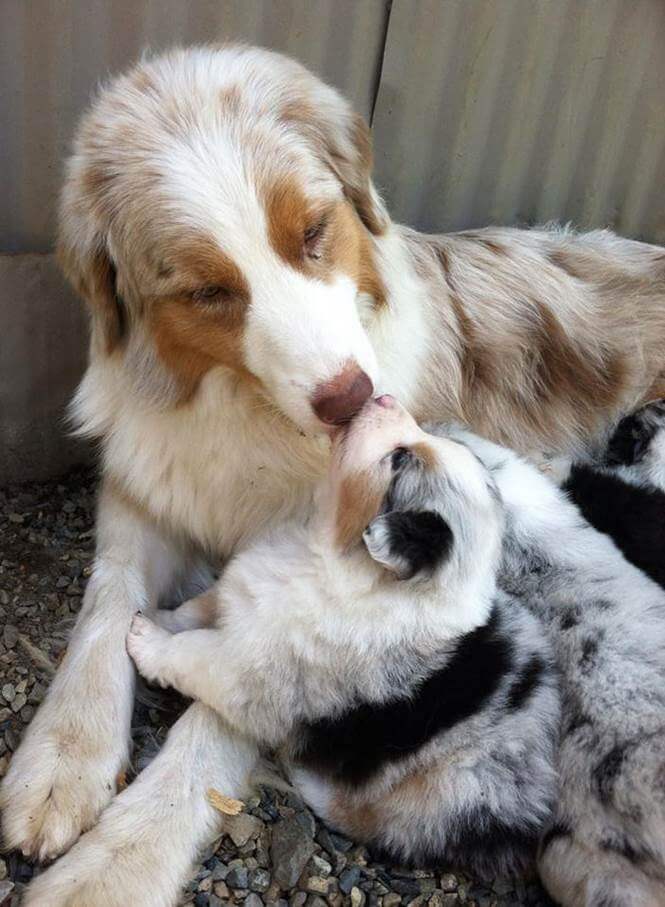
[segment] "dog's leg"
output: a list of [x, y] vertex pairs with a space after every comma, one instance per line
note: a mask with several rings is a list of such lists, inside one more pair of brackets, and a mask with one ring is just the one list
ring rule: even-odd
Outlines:
[[68, 853], [31, 883], [22, 907], [124, 907], [135, 904], [145, 907], [171, 907], [178, 902], [181, 888], [199, 851], [222, 829], [222, 817], [210, 804], [206, 795], [211, 788], [228, 797], [243, 798], [249, 791], [249, 778], [258, 756], [255, 746], [230, 734], [216, 714], [200, 703], [194, 703], [171, 729], [166, 744], [154, 760], [127, 789], [117, 796], [102, 815], [98, 824], [83, 836]]
[[42, 860], [54, 857], [68, 848], [93, 823], [114, 794], [117, 777], [128, 761], [130, 724], [135, 673], [125, 647], [125, 636], [132, 616], [138, 608], [150, 608], [172, 581], [174, 571], [181, 565], [178, 553], [137, 509], [107, 488], [102, 491], [97, 524], [98, 540], [96, 557], [82, 608], [66, 654], [44, 702], [27, 731], [24, 740], [12, 760], [0, 792], [4, 844]]
[[185, 602], [174, 610], [160, 609], [153, 615], [155, 622], [160, 626], [172, 633], [179, 633], [185, 631], [205, 628], [214, 626], [220, 609], [215, 587], [214, 587]]

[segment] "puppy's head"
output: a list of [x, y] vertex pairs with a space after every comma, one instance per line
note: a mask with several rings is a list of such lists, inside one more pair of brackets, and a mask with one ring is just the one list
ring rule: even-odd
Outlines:
[[222, 368], [254, 387], [306, 431], [350, 419], [372, 392], [378, 366], [364, 326], [384, 301], [384, 289], [375, 261], [374, 239], [389, 228], [389, 219], [371, 183], [371, 153], [367, 127], [340, 95], [290, 59], [252, 47], [182, 49], [143, 63], [108, 86], [81, 122], [61, 201], [59, 255], [66, 273], [88, 302], [93, 316], [93, 356], [112, 357], [136, 379], [135, 387], [167, 406], [191, 400], [207, 373]]
[[377, 564], [400, 579], [424, 578], [437, 575], [440, 567], [453, 563], [465, 575], [481, 567], [477, 558], [484, 558], [487, 566], [493, 568], [498, 552], [503, 522], [502, 509], [498, 493], [487, 471], [471, 451], [462, 444], [423, 432], [405, 409], [391, 396], [385, 395], [367, 403], [348, 428], [340, 430], [334, 441], [326, 506], [333, 515], [335, 544], [341, 551], [349, 551], [362, 545]]

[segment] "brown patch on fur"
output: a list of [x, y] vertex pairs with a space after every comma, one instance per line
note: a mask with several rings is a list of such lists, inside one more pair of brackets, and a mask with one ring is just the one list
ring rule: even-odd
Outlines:
[[365, 528], [378, 515], [387, 487], [378, 487], [376, 478], [370, 471], [362, 471], [350, 475], [344, 478], [339, 491], [336, 515], [336, 542], [340, 549], [344, 551], [360, 541]]
[[154, 300], [150, 317], [151, 329], [160, 358], [176, 376], [181, 386], [180, 402], [186, 402], [193, 397], [204, 375], [211, 369], [221, 365], [231, 369], [243, 377], [257, 380], [245, 367], [242, 354], [242, 343], [245, 315], [245, 303], [238, 300], [226, 300], [213, 307], [201, 309], [189, 296]]
[[340, 122], [323, 118], [314, 106], [302, 97], [293, 97], [282, 105], [278, 118], [283, 123], [296, 126], [318, 153], [321, 160], [329, 166], [341, 182], [346, 196], [352, 204], [365, 228], [374, 235], [382, 235], [388, 227], [388, 218], [373, 197], [370, 182], [373, 163], [371, 140], [369, 130], [361, 116], [349, 110], [348, 116]]
[[338, 791], [331, 799], [329, 809], [328, 819], [334, 827], [340, 828], [347, 835], [360, 841], [370, 841], [377, 837], [378, 833], [384, 829], [381, 819], [380, 811], [375, 804], [359, 801], [353, 795]]
[[272, 247], [285, 262], [297, 270], [306, 270], [306, 260], [304, 254], [304, 234], [309, 227], [316, 223], [317, 215], [308, 203], [304, 193], [295, 179], [283, 177], [271, 184], [265, 193], [264, 200], [267, 219], [269, 240]]
[[[560, 323], [548, 306], [541, 302], [537, 307], [541, 318], [535, 333], [538, 354], [535, 360], [535, 373], [536, 389], [542, 399], [548, 403], [555, 401], [557, 397], [567, 397], [579, 400], [582, 408], [587, 410], [587, 418], [595, 421], [599, 408], [612, 409], [620, 398], [626, 371], [624, 360], [614, 350], [605, 355], [604, 367], [597, 367], [566, 335]], [[594, 426], [591, 420], [588, 428]]]
[[602, 357], [586, 355], [580, 343], [571, 338], [548, 305], [537, 298], [525, 299], [516, 310], [515, 330], [510, 333], [492, 324], [490, 303], [486, 310], [476, 307], [473, 316], [465, 301], [463, 289], [456, 282], [450, 249], [432, 243], [431, 248], [440, 265], [456, 324], [462, 386], [459, 394], [464, 416], [481, 431], [489, 429], [493, 437], [510, 442], [509, 438], [499, 432], [489, 408], [497, 399], [502, 401], [504, 412], [508, 409], [514, 413], [515, 431], [520, 425], [530, 432], [540, 433], [555, 428], [557, 419], [564, 413], [573, 411], [579, 427], [589, 434], [597, 428], [603, 412], [612, 411], [618, 404], [625, 389], [628, 364], [615, 348], [609, 346]]
[[[185, 285], [191, 287], [190, 291], [150, 299], [148, 318], [159, 356], [179, 380], [182, 390], [181, 401], [186, 402], [194, 395], [202, 378], [210, 369], [221, 365], [231, 369], [243, 378], [253, 381], [259, 380], [246, 368], [243, 360], [242, 343], [246, 311], [250, 301], [249, 287], [240, 269], [209, 239], [194, 235], [174, 246], [170, 253], [167, 267], [171, 267]], [[220, 295], [210, 299], [196, 298], [196, 290], [206, 287], [220, 287]]]
[[438, 459], [436, 453], [427, 442], [417, 442], [409, 446], [409, 450], [414, 454], [427, 470], [435, 470], [438, 465]]
[[[351, 277], [360, 292], [372, 296], [377, 307], [385, 304], [386, 290], [377, 268], [371, 238], [362, 225], [354, 208], [348, 202], [322, 203], [308, 200], [295, 179], [283, 178], [270, 186], [264, 194], [270, 243], [280, 257], [293, 268], [324, 282], [331, 282], [340, 271]], [[316, 258], [306, 255], [304, 247], [304, 237], [307, 229], [321, 223], [324, 227]]]

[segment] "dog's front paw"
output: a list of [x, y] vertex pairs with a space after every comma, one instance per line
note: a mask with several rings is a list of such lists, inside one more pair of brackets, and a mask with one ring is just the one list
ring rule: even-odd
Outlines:
[[140, 613], [136, 613], [133, 619], [127, 637], [127, 649], [138, 670], [143, 677], [152, 682], [156, 682], [165, 686], [169, 683], [162, 670], [164, 650], [171, 637], [170, 633]]
[[46, 702], [44, 713], [38, 715], [21, 746], [14, 755], [0, 792], [4, 847], [21, 850], [25, 855], [43, 861], [52, 859], [69, 848], [82, 832], [93, 825], [98, 816], [115, 792], [117, 777], [128, 761], [128, 743], [114, 715], [104, 714], [104, 708], [112, 710], [117, 703], [97, 701], [94, 710], [73, 699], [65, 712]]

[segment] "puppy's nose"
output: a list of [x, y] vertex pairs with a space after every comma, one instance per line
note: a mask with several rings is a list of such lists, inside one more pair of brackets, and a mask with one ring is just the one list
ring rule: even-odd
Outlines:
[[330, 425], [338, 425], [349, 421], [360, 409], [373, 393], [373, 385], [369, 376], [355, 364], [348, 364], [342, 371], [330, 381], [318, 387], [313, 396], [311, 402], [312, 407], [318, 418], [323, 422]]
[[388, 394], [384, 394], [376, 398], [375, 402], [380, 406], [387, 409], [394, 408], [396, 404], [396, 400], [392, 395]]

